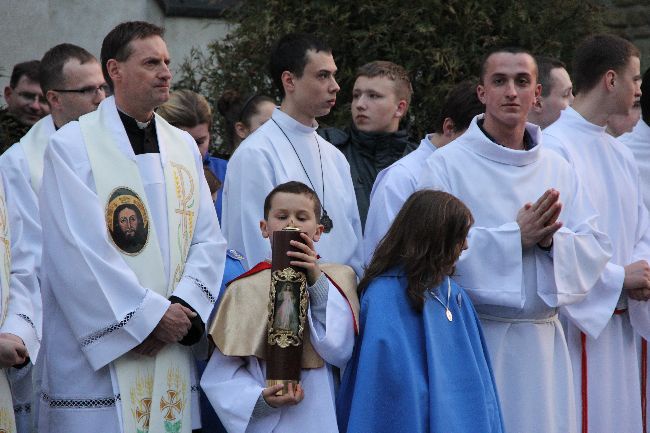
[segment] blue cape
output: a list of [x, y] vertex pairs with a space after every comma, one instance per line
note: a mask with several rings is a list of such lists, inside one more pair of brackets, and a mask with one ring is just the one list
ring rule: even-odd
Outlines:
[[[398, 272], [389, 272], [371, 282], [361, 298], [360, 330], [352, 357], [345, 372], [337, 400], [337, 413], [340, 431], [351, 433], [500, 433], [504, 432], [500, 407], [487, 350], [477, 316], [469, 298], [453, 281], [449, 307], [453, 315], [453, 322], [448, 321], [442, 304], [427, 293], [422, 314], [416, 312], [409, 302], [406, 292], [407, 279]], [[437, 297], [446, 304], [447, 296], [447, 278], [437, 289]]]

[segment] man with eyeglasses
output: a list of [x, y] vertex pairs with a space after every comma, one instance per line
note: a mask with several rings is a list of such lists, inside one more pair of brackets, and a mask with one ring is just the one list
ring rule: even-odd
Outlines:
[[[29, 344], [30, 338], [37, 343], [41, 337], [42, 309], [39, 282], [39, 276], [42, 243], [38, 204], [38, 197], [43, 171], [43, 158], [50, 136], [58, 129], [82, 115], [95, 110], [100, 102], [105, 98], [106, 85], [100, 65], [96, 58], [83, 48], [70, 44], [60, 44], [50, 49], [39, 63], [37, 79], [49, 105], [51, 114], [37, 121], [21, 139], [0, 156], [0, 170], [5, 178], [7, 195], [12, 198], [13, 217], [18, 221], [11, 221], [15, 231], [15, 242], [19, 241], [23, 267], [27, 271], [16, 278], [21, 286], [11, 290], [27, 289], [24, 294], [25, 302], [31, 301], [33, 314], [22, 314], [18, 320], [22, 327], [21, 331], [32, 363], [36, 361], [38, 344]], [[33, 397], [32, 390], [40, 388], [38, 384], [32, 388], [32, 374], [35, 382], [39, 381], [37, 372], [32, 373], [29, 365], [20, 369], [10, 368], [9, 372], [18, 432], [32, 431], [32, 422], [30, 418]]]
[[38, 73], [40, 61], [35, 60], [15, 64], [10, 79], [10, 85], [4, 88], [4, 97], [7, 105], [0, 110], [0, 154], [19, 139], [40, 119], [49, 113], [49, 108], [39, 83]]

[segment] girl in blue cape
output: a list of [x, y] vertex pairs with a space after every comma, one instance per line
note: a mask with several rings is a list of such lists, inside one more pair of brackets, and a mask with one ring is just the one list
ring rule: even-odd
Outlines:
[[353, 354], [344, 375], [337, 402], [337, 413], [340, 431], [351, 433], [500, 433], [504, 432], [500, 407], [488, 354], [476, 313], [468, 296], [449, 276], [454, 273], [454, 265], [463, 250], [467, 248], [467, 234], [474, 220], [469, 210], [458, 198], [442, 191], [424, 190], [415, 193], [407, 200], [375, 252], [359, 285], [361, 296], [360, 329]]

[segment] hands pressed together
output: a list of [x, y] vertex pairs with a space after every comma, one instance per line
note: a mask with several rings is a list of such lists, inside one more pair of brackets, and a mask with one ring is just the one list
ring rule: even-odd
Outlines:
[[550, 188], [533, 204], [527, 202], [519, 211], [517, 215], [517, 222], [520, 228], [521, 236], [522, 248], [525, 249], [538, 245], [543, 248], [551, 248], [553, 236], [562, 226], [562, 222], [557, 221], [562, 209], [562, 204], [559, 199], [560, 194], [557, 190]]
[[191, 319], [197, 316], [197, 313], [186, 307], [177, 303], [172, 303], [169, 307], [157, 325], [148, 337], [139, 345], [133, 349], [138, 354], [150, 356], [155, 356], [166, 344], [179, 342], [186, 336], [191, 327]]

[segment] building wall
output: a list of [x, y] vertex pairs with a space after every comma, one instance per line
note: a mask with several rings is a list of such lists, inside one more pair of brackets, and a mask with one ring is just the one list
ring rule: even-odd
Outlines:
[[[223, 21], [216, 19], [165, 17], [162, 10], [155, 0], [0, 0], [0, 26], [3, 34], [0, 40], [0, 66], [1, 70], [0, 85], [1, 90], [8, 84], [13, 65], [26, 60], [39, 59], [49, 48], [60, 43], [67, 42], [82, 46], [99, 58], [103, 37], [116, 25], [123, 21], [142, 20], [165, 26], [167, 43], [171, 58], [172, 72], [177, 68], [193, 47], [204, 49], [210, 41], [224, 38], [230, 26]], [[0, 105], [4, 105], [4, 100], [0, 96]]]

